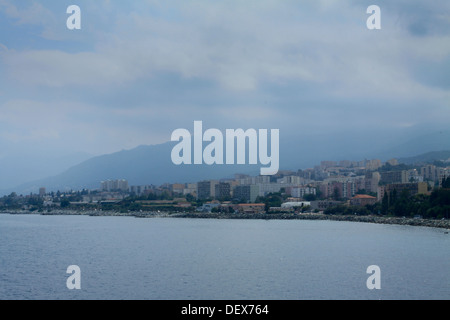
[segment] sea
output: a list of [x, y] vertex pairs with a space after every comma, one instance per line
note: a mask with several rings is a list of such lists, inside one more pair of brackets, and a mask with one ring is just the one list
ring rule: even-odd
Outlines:
[[[117, 217], [22, 215], [0, 214], [0, 300], [409, 300], [450, 300], [450, 237], [448, 230], [427, 227], [388, 225], [354, 222], [291, 220], [255, 220]], [[78, 284], [79, 288], [73, 288], [69, 284]], [[74, 272], [71, 266], [79, 267]]]

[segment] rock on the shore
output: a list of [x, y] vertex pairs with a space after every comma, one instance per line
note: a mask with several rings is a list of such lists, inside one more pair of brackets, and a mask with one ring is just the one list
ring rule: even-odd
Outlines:
[[429, 219], [406, 218], [379, 216], [336, 215], [312, 214], [289, 214], [283, 213], [267, 214], [263, 213], [259, 214], [239, 214], [231, 213], [227, 214], [221, 213], [171, 213], [163, 212], [159, 213], [155, 212], [127, 212], [125, 213], [113, 211], [89, 211], [67, 210], [60, 209], [49, 212], [33, 212], [21, 210], [2, 212], [8, 214], [30, 214], [53, 215], [78, 215], [101, 216], [128, 216], [142, 218], [167, 217], [178, 218], [222, 219], [252, 219], [275, 220], [324, 220], [341, 221], [386, 224], [391, 224], [417, 226], [450, 229], [450, 219], [435, 220]]

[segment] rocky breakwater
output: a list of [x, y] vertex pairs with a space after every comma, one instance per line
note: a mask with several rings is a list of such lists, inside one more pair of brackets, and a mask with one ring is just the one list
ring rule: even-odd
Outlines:
[[328, 216], [328, 220], [341, 221], [348, 221], [361, 222], [383, 224], [389, 224], [404, 225], [429, 227], [450, 229], [450, 220], [446, 219], [439, 220], [429, 219], [407, 218], [395, 217], [373, 216], [342, 216], [334, 215], [332, 216]]
[[446, 219], [438, 220], [396, 217], [376, 216], [339, 215], [309, 214], [260, 214], [233, 214], [211, 213], [181, 213], [179, 214], [172, 214], [171, 217], [181, 218], [226, 219], [250, 219], [279, 220], [327, 220], [336, 221], [359, 222], [367, 223], [388, 224], [419, 226], [439, 228], [450, 229], [450, 220]]
[[53, 209], [50, 211], [42, 211], [34, 210], [36, 211], [22, 210], [13, 210], [0, 212], [4, 214], [25, 215], [32, 215], [55, 216], [96, 216], [131, 216], [131, 214], [127, 213], [126, 214], [114, 211], [89, 210], [84, 210], [62, 209]]
[[18, 210], [4, 211], [0, 213], [5, 214], [66, 215], [108, 216], [126, 216], [140, 218], [189, 218], [212, 219], [249, 219], [272, 220], [323, 220], [370, 223], [385, 224], [431, 227], [435, 228], [450, 229], [450, 219], [427, 219], [409, 218], [382, 216], [335, 215], [315, 214], [298, 214], [276, 213], [271, 214], [261, 213], [257, 214], [245, 213], [205, 213], [193, 212], [189, 213], [151, 212], [121, 212], [113, 211], [91, 210], [87, 211], [66, 209], [57, 209], [49, 212], [32, 212], [24, 210]]

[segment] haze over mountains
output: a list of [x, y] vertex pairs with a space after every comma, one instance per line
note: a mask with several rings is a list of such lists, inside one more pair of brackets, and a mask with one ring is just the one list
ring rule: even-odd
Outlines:
[[[206, 179], [218, 179], [232, 177], [236, 173], [242, 173], [257, 175], [262, 165], [187, 165], [175, 166], [171, 160], [171, 151], [176, 142], [168, 142], [157, 145], [142, 145], [130, 150], [123, 150], [115, 153], [93, 157], [86, 160], [82, 159], [84, 155], [79, 155], [80, 161], [69, 168], [58, 173], [42, 179], [33, 179], [29, 182], [19, 183], [12, 187], [5, 187], [1, 193], [8, 194], [13, 191], [22, 194], [37, 193], [39, 187], [46, 187], [47, 191], [66, 190], [79, 190], [84, 188], [93, 189], [99, 188], [100, 181], [110, 179], [127, 179], [130, 185], [138, 185], [195, 182]], [[427, 152], [436, 151], [450, 150], [450, 131], [439, 131], [418, 136], [411, 136], [405, 139], [396, 139], [377, 141], [341, 136], [341, 139], [336, 139], [334, 145], [330, 147], [330, 137], [320, 136], [286, 137], [280, 140], [280, 170], [292, 170], [305, 169], [318, 164], [323, 160], [348, 160], [379, 159], [385, 161], [391, 158], [398, 158], [405, 163], [411, 163], [419, 159], [414, 157]], [[427, 154], [423, 159], [432, 160], [439, 157], [447, 157], [448, 153], [440, 153]], [[75, 157], [66, 162], [60, 163], [60, 167], [79, 160]]]

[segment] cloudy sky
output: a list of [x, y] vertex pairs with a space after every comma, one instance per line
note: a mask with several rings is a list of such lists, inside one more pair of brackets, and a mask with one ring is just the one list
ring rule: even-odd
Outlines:
[[[446, 0], [352, 1], [318, 0], [222, 0], [124, 1], [120, 0], [70, 1], [0, 0], [0, 157], [25, 151], [65, 154], [81, 152], [97, 155], [170, 140], [171, 132], [179, 127], [193, 130], [193, 120], [201, 120], [209, 128], [279, 128], [281, 138], [287, 136], [323, 134], [336, 137], [341, 133], [382, 132], [418, 126], [443, 127], [450, 122], [450, 2]], [[66, 9], [71, 3], [81, 7], [81, 30], [68, 30]], [[366, 9], [372, 3], [381, 7], [381, 30], [368, 30]]]

